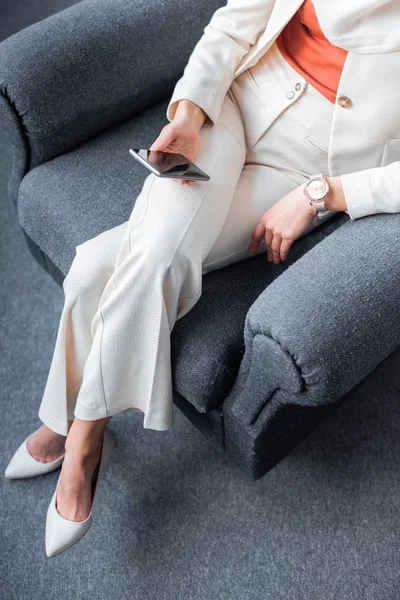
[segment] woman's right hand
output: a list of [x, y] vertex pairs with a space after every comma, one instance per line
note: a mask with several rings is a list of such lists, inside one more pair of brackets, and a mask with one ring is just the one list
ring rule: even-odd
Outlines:
[[[199, 107], [196, 106], [197, 112], [196, 116], [185, 110], [178, 111], [182, 102], [181, 101], [175, 114], [175, 118], [169, 123], [163, 127], [159, 135], [150, 147], [150, 150], [181, 153], [190, 160], [194, 162], [198, 152], [200, 139], [200, 128], [205, 118], [205, 112], [199, 119]], [[194, 181], [175, 179], [184, 185], [192, 185]]]

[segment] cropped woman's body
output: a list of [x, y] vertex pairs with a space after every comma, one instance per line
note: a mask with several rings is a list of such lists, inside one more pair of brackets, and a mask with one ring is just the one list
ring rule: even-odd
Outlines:
[[[198, 51], [194, 50], [188, 72], [177, 85], [166, 113], [171, 122], [163, 128], [152, 149], [182, 152], [210, 175], [210, 182], [179, 182], [148, 175], [128, 221], [80, 244], [64, 284], [65, 300], [52, 363], [38, 414], [44, 425], [28, 438], [27, 449], [39, 462], [51, 462], [65, 450], [56, 510], [68, 521], [81, 521], [87, 517], [92, 502], [91, 481], [99, 456], [105, 427], [112, 416], [122, 411], [142, 411], [144, 427], [165, 431], [173, 425], [173, 410], [169, 337], [176, 321], [191, 309], [200, 297], [203, 274], [265, 251], [270, 261], [285, 260], [294, 241], [343, 209], [353, 218], [380, 212], [400, 210], [393, 195], [393, 203], [377, 205], [377, 176], [366, 158], [367, 173], [331, 174], [335, 148], [331, 143], [336, 124], [337, 88], [348, 51], [331, 45], [320, 30], [312, 4], [307, 0], [281, 35], [255, 63], [232, 80], [220, 103], [203, 104], [201, 88], [194, 88], [190, 78]], [[302, 190], [308, 176], [323, 172], [331, 188], [325, 203], [330, 212], [319, 219]], [[327, 58], [334, 79], [325, 80], [323, 71], [314, 70], [304, 51], [308, 37]], [[285, 36], [294, 25], [307, 37], [297, 50]], [[361, 200], [355, 187], [358, 183], [366, 194]]]

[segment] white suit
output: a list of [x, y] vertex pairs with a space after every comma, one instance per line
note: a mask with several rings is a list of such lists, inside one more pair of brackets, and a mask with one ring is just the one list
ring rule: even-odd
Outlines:
[[[329, 171], [332, 176], [341, 174], [349, 215], [353, 219], [379, 212], [400, 212], [400, 0], [312, 0], [322, 32], [330, 42], [348, 51], [338, 89], [337, 98], [344, 96], [351, 100], [351, 107], [345, 108], [335, 104], [329, 150]], [[304, 0], [229, 0], [227, 4], [216, 11], [192, 53], [182, 77], [177, 83], [167, 111], [168, 119], [173, 117], [177, 100], [186, 98], [198, 104], [208, 115], [207, 124], [211, 125], [218, 117], [224, 96], [232, 81], [245, 70], [254, 66], [260, 58], [270, 47], [284, 27], [302, 4]], [[286, 107], [285, 101], [267, 103], [263, 111], [253, 116], [253, 137], [262, 132]]]
[[[51, 366], [39, 413], [40, 419], [56, 432], [67, 435], [67, 418], [94, 420], [124, 411], [142, 411], [144, 427], [163, 431], [173, 425], [173, 397], [170, 355], [170, 335], [176, 321], [183, 316], [200, 300], [203, 274], [247, 258], [251, 233], [267, 209], [313, 174], [344, 175], [343, 181], [351, 219], [379, 211], [400, 211], [400, 161], [400, 134], [399, 104], [400, 82], [396, 75], [399, 39], [390, 30], [396, 3], [368, 0], [336, 0], [335, 11], [340, 8], [340, 18], [329, 15], [326, 0], [314, 0], [321, 26], [336, 44], [351, 47], [338, 91], [352, 100], [348, 110], [327, 100], [283, 59], [275, 42], [276, 36], [300, 5], [300, 0], [230, 0], [227, 6], [217, 10], [195, 48], [168, 104], [167, 117], [172, 120], [177, 99], [188, 98], [202, 107], [209, 118], [200, 131], [200, 148], [195, 162], [210, 175], [210, 180], [183, 187], [178, 182], [147, 175], [129, 220], [79, 245], [64, 283], [65, 301]], [[334, 214], [329, 212], [322, 220], [315, 219], [303, 235]], [[257, 253], [266, 253], [263, 242]]]

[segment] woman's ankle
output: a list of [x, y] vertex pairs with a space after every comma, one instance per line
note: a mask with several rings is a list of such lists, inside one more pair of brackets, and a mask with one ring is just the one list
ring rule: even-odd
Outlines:
[[95, 421], [83, 421], [75, 419], [66, 439], [65, 448], [69, 456], [75, 456], [79, 462], [90, 462], [91, 458], [96, 455], [101, 447], [105, 429], [110, 418]]
[[41, 424], [43, 425], [32, 433], [38, 433], [38, 436], [43, 443], [51, 442], [54, 440], [62, 440], [65, 442], [67, 436], [60, 434], [49, 427], [45, 424]]
[[100, 449], [102, 440], [98, 438], [88, 439], [83, 440], [75, 439], [68, 437], [65, 446], [65, 450], [68, 456], [79, 462], [85, 463], [90, 462], [94, 455], [96, 455]]

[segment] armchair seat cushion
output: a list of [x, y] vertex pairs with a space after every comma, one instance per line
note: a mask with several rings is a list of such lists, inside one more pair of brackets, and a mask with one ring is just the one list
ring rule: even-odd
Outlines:
[[[165, 114], [168, 101], [163, 101], [134, 117], [83, 144], [76, 149], [43, 164], [30, 171], [21, 182], [18, 197], [18, 212], [20, 223], [28, 235], [64, 274], [68, 272], [77, 245], [128, 219], [147, 173], [129, 154], [129, 147], [149, 147], [166, 121]], [[220, 406], [232, 388], [244, 351], [244, 338], [243, 333], [246, 314], [253, 303], [271, 282], [312, 247], [349, 219], [345, 213], [340, 213], [294, 243], [287, 261], [278, 265], [268, 262], [264, 253], [209, 273], [204, 276], [202, 296], [192, 310], [176, 322], [171, 337], [171, 351], [174, 389], [191, 403], [200, 412], [208, 412]]]
[[18, 217], [21, 225], [32, 239], [64, 274], [68, 272], [77, 245], [127, 220], [148, 172], [129, 153], [129, 147], [149, 147], [159, 133], [160, 125], [166, 122], [165, 113], [167, 104], [164, 100], [145, 111], [68, 152], [29, 171], [21, 183], [17, 199]]

